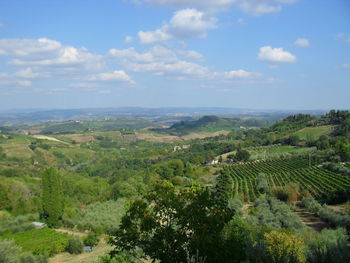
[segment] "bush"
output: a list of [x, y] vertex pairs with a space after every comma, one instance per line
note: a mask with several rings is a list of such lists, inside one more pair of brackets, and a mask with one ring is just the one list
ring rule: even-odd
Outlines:
[[33, 221], [37, 221], [39, 219], [38, 215], [34, 214], [22, 215], [16, 217], [12, 217], [11, 215], [5, 213], [1, 213], [0, 222], [0, 235], [8, 234], [25, 231], [35, 228], [34, 227], [32, 223]]
[[71, 254], [79, 254], [83, 252], [84, 246], [84, 245], [81, 239], [79, 238], [72, 238], [68, 240], [68, 242], [67, 251]]
[[89, 232], [88, 236], [84, 239], [84, 245], [87, 246], [91, 247], [96, 246], [99, 242], [99, 240], [97, 234], [93, 232]]
[[0, 240], [0, 262], [3, 263], [17, 263], [18, 261], [18, 256], [21, 251], [21, 248], [17, 245], [16, 245], [14, 241], [10, 240]]
[[272, 231], [272, 232], [265, 234], [265, 241], [266, 247], [265, 254], [266, 252], [267, 261], [265, 262], [278, 263], [282, 262], [285, 263], [302, 263], [306, 262], [304, 252], [305, 245], [303, 240], [301, 237], [291, 234], [283, 233], [285, 232]]
[[335, 230], [326, 229], [322, 230], [320, 234], [314, 237], [309, 239], [307, 243], [307, 256], [308, 262], [313, 263], [331, 263], [350, 262], [350, 257], [347, 239], [348, 239], [345, 229], [339, 228]]
[[35, 256], [33, 254], [29, 253], [25, 253], [21, 255], [19, 259], [19, 263], [47, 263], [48, 261], [48, 260], [47, 256], [43, 255], [39, 255]]
[[318, 214], [318, 213], [322, 207], [320, 203], [319, 203], [312, 197], [306, 197], [302, 199], [302, 205], [310, 212], [314, 214]]
[[80, 230], [89, 230], [97, 233], [101, 233], [115, 229], [119, 224], [122, 216], [125, 210], [125, 199], [120, 199], [117, 201], [113, 201], [99, 202], [93, 203], [89, 205], [84, 209], [78, 210], [77, 214], [72, 213], [71, 218], [68, 214], [64, 215], [63, 222], [65, 226], [72, 227], [76, 226]]

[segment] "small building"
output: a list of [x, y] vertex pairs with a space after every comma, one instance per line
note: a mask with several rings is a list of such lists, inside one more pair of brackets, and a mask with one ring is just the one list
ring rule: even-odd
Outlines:
[[46, 227], [47, 225], [45, 223], [39, 222], [32, 222], [32, 226], [33, 225], [35, 229], [41, 229]]

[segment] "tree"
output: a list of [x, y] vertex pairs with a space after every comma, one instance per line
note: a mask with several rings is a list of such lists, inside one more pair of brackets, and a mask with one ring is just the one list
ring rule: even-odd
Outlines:
[[263, 173], [259, 173], [257, 177], [257, 189], [260, 193], [265, 194], [263, 193], [267, 193], [269, 192], [269, 188], [268, 181], [265, 174]]
[[56, 170], [52, 167], [46, 169], [43, 174], [42, 179], [42, 197], [43, 213], [43, 217], [46, 219], [49, 226], [58, 226], [62, 217], [64, 209], [64, 199], [61, 180], [60, 176]]
[[144, 195], [142, 199], [134, 200], [130, 205], [121, 222], [120, 228], [113, 233], [113, 237], [110, 242], [115, 248], [111, 255], [116, 255], [121, 252], [126, 251], [131, 252], [140, 247], [145, 254], [154, 260], [158, 260], [169, 263], [176, 262], [186, 262], [187, 255], [197, 255], [207, 258], [207, 262], [230, 262], [220, 258], [223, 256], [221, 252], [222, 242], [221, 233], [225, 225], [232, 217], [233, 213], [229, 208], [223, 207], [221, 202], [215, 198], [208, 188], [194, 186], [188, 189], [177, 190], [168, 182], [158, 182], [150, 192]]
[[73, 237], [75, 238], [70, 238], [68, 241], [67, 251], [71, 254], [79, 254], [83, 252], [84, 246], [83, 241], [79, 238]]
[[250, 153], [248, 151], [244, 150], [239, 147], [237, 150], [235, 157], [236, 160], [239, 161], [248, 161], [250, 157]]
[[298, 236], [278, 231], [272, 231], [269, 233], [265, 234], [265, 240], [266, 248], [265, 252], [267, 257], [266, 262], [277, 263], [302, 263], [306, 262], [304, 252], [305, 246], [304, 242], [302, 238]]

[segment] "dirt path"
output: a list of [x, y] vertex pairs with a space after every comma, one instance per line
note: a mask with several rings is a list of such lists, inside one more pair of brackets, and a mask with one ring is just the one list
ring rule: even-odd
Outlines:
[[49, 263], [64, 263], [68, 262], [73, 263], [93, 263], [98, 262], [99, 257], [108, 253], [112, 250], [112, 247], [102, 238], [97, 246], [95, 247], [94, 248], [92, 252], [84, 252], [80, 254], [76, 255], [70, 254], [66, 252], [58, 254], [53, 257], [49, 259]]
[[65, 142], [64, 142], [53, 137], [46, 136], [42, 135], [33, 135], [32, 137], [36, 138], [37, 139], [47, 140], [52, 141], [58, 142], [66, 144], [69, 144]]
[[319, 232], [325, 228], [327, 227], [326, 223], [324, 222], [319, 218], [315, 216], [304, 208], [300, 208], [298, 207], [295, 212], [305, 224], [306, 226], [310, 227]]
[[86, 237], [87, 235], [87, 233], [73, 231], [68, 229], [61, 228], [59, 229], [55, 229], [55, 231], [63, 233], [67, 233], [68, 234], [77, 236], [82, 237]]

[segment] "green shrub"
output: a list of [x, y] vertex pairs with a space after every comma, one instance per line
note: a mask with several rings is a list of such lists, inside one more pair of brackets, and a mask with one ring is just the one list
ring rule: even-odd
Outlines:
[[339, 228], [335, 230], [327, 229], [322, 230], [320, 234], [315, 236], [311, 238], [307, 241], [307, 256], [308, 262], [313, 263], [331, 263], [350, 262], [350, 254], [347, 241], [348, 237], [346, 233], [345, 229]]
[[116, 201], [97, 202], [89, 205], [84, 209], [79, 210], [77, 214], [70, 217], [67, 214], [63, 219], [63, 223], [67, 226], [72, 227], [76, 226], [80, 230], [89, 230], [98, 233], [102, 233], [107, 231], [112, 230], [117, 228], [120, 222], [120, 220], [125, 210], [124, 206], [126, 200], [120, 199]]
[[87, 246], [92, 247], [97, 245], [99, 241], [97, 234], [93, 232], [89, 232], [88, 236], [84, 239], [84, 245]]
[[81, 239], [79, 238], [72, 238], [68, 240], [68, 242], [67, 251], [71, 254], [79, 254], [83, 252], [84, 246], [84, 245]]
[[17, 263], [18, 261], [18, 256], [21, 251], [21, 248], [17, 245], [16, 245], [14, 241], [10, 240], [0, 240], [0, 263]]

